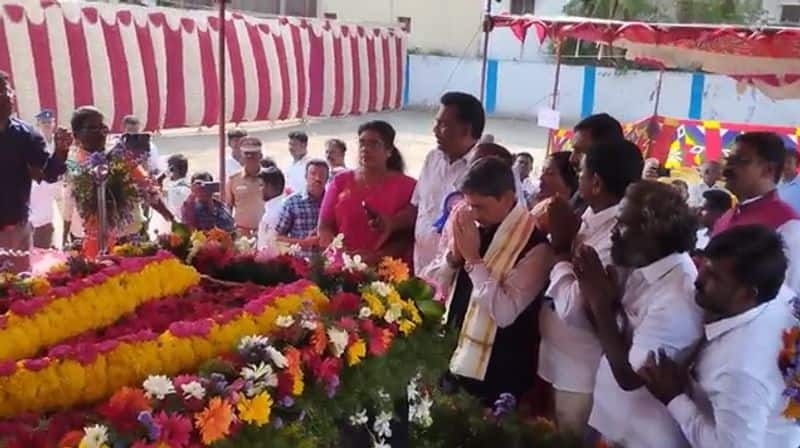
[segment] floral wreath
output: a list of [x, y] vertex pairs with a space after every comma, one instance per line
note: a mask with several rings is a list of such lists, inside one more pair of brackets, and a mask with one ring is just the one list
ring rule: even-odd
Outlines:
[[786, 399], [786, 404], [782, 414], [787, 418], [793, 420], [800, 425], [800, 298], [796, 297], [791, 302], [793, 315], [798, 321], [792, 328], [784, 330], [783, 337], [783, 347], [779, 355], [778, 364], [785, 382], [785, 388], [783, 394]]

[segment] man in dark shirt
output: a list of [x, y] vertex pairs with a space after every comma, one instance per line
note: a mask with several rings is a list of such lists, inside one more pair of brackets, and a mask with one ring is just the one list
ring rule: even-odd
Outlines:
[[[60, 175], [65, 172], [65, 162], [72, 140], [70, 133], [64, 129], [57, 129], [54, 139], [54, 151], [52, 155], [47, 152], [44, 138], [28, 124], [12, 116], [14, 109], [14, 94], [8, 74], [0, 71], [0, 189], [3, 193], [0, 197], [0, 251], [29, 251], [31, 244], [31, 232], [28, 220], [31, 187], [33, 179], [51, 183], [57, 181]], [[27, 270], [30, 264], [27, 255], [0, 253], [0, 265], [7, 264], [6, 268], [16, 272]]]

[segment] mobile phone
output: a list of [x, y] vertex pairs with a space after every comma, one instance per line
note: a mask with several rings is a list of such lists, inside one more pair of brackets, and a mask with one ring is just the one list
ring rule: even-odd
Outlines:
[[149, 153], [150, 147], [151, 134], [145, 133], [140, 133], [136, 134], [123, 134], [122, 139], [123, 144], [125, 148], [129, 150], [140, 154], [145, 153]]
[[203, 181], [202, 186], [205, 192], [213, 194], [215, 193], [219, 193], [220, 191], [220, 182], [214, 181], [210, 182], [204, 182]]

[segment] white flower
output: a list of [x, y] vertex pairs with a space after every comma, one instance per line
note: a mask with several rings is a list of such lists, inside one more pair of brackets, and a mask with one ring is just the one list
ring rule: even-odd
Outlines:
[[288, 315], [282, 315], [277, 317], [275, 322], [278, 327], [284, 328], [288, 328], [292, 326], [295, 322], [294, 318], [292, 316]]
[[295, 256], [299, 255], [302, 251], [302, 247], [298, 244], [293, 244], [289, 246], [288, 250], [288, 254], [294, 256]]
[[368, 319], [372, 314], [371, 310], [367, 307], [362, 307], [359, 311], [359, 315], [358, 315], [360, 319]]
[[416, 378], [413, 378], [409, 383], [407, 387], [407, 396], [409, 403], [412, 403], [419, 399], [420, 395], [418, 390], [418, 386]]
[[241, 339], [238, 346], [239, 351], [246, 350], [256, 346], [267, 346], [270, 340], [266, 337], [258, 335], [252, 335], [250, 336], [246, 336]]
[[401, 305], [397, 304], [393, 304], [386, 312], [384, 316], [384, 320], [388, 323], [393, 323], [398, 320], [402, 317], [402, 309]]
[[391, 422], [392, 418], [392, 414], [383, 410], [376, 418], [373, 424], [373, 429], [378, 437], [384, 439], [392, 437]]
[[301, 327], [304, 329], [311, 331], [315, 330], [317, 328], [317, 324], [318, 323], [313, 320], [305, 319], [301, 321]]
[[373, 443], [373, 448], [391, 448], [391, 445], [387, 443], [385, 442], [387, 441], [380, 439], [382, 440], [374, 440]]
[[79, 444], [83, 448], [99, 448], [102, 446], [107, 444], [108, 440], [108, 429], [105, 425], [97, 425], [86, 427], [84, 429], [84, 436]]
[[262, 362], [257, 365], [252, 364], [245, 367], [240, 371], [240, 375], [243, 379], [251, 381], [255, 383], [262, 383], [270, 387], [276, 387], [278, 384], [278, 380], [271, 366], [263, 362]]
[[277, 368], [282, 369], [288, 366], [288, 361], [284, 355], [279, 351], [270, 345], [266, 350], [273, 362]]
[[352, 257], [346, 253], [342, 253], [342, 258], [344, 270], [350, 272], [359, 272], [364, 271], [369, 268], [360, 255], [356, 255]]
[[241, 237], [234, 242], [234, 247], [237, 252], [247, 252], [254, 248], [255, 248], [256, 240], [255, 238]]
[[327, 249], [329, 251], [337, 251], [342, 249], [343, 247], [344, 236], [341, 232], [335, 236], [335, 237], [331, 242]]
[[339, 329], [335, 327], [330, 327], [327, 332], [329, 338], [334, 349], [334, 355], [337, 357], [341, 357], [345, 350], [347, 346], [349, 340], [349, 336], [347, 332], [343, 330]]
[[378, 397], [381, 401], [387, 402], [391, 402], [391, 397], [388, 393], [387, 394], [383, 388], [379, 389], [377, 393]]
[[433, 422], [430, 412], [433, 403], [431, 399], [426, 396], [413, 405], [409, 406], [409, 421], [415, 424], [422, 426], [423, 428], [427, 428], [431, 426]]
[[181, 389], [183, 392], [185, 399], [195, 398], [193, 399], [202, 400], [205, 396], [206, 392], [203, 386], [199, 382], [195, 381], [191, 381], [191, 382], [181, 385]]
[[391, 286], [383, 282], [375, 281], [370, 284], [370, 288], [374, 291], [379, 295], [384, 297], [390, 294], [391, 290]]
[[363, 409], [355, 414], [354, 414], [349, 417], [349, 422], [351, 426], [358, 426], [366, 424], [368, 421], [367, 412]]
[[143, 388], [145, 389], [147, 398], [155, 398], [162, 401], [167, 395], [175, 394], [175, 389], [173, 383], [167, 376], [161, 375], [150, 375], [143, 383]]

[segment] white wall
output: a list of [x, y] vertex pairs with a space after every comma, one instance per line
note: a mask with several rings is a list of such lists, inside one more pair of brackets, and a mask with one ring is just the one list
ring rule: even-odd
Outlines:
[[[702, 104], [702, 118], [724, 121], [796, 126], [800, 125], [800, 100], [773, 101], [750, 89], [738, 94], [733, 79], [716, 75], [705, 75]], [[436, 107], [441, 94], [449, 90], [462, 90], [478, 96], [480, 82], [481, 62], [477, 59], [460, 61], [456, 58], [432, 56], [410, 55], [409, 107]], [[516, 117], [534, 117], [541, 106], [549, 106], [554, 74], [554, 64], [511, 61], [500, 61], [498, 69], [495, 114]], [[594, 112], [606, 111], [624, 121], [630, 121], [645, 117], [652, 113], [654, 107], [657, 72], [630, 71], [621, 73], [608, 68], [598, 68], [595, 81]], [[660, 107], [660, 114], [688, 119], [691, 96], [692, 73], [667, 72], [664, 76]], [[579, 66], [562, 66], [559, 106], [564, 124], [570, 124], [580, 119], [583, 100], [584, 68]]]

